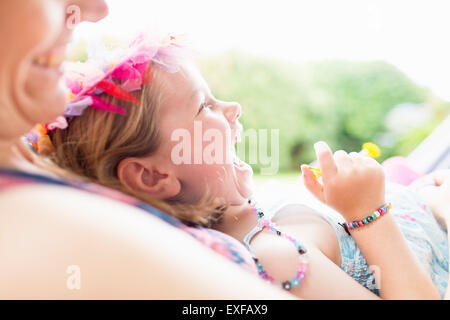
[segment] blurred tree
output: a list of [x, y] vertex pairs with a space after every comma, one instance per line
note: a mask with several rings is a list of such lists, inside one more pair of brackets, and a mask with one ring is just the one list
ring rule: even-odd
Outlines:
[[[280, 141], [280, 171], [298, 170], [300, 163], [308, 163], [315, 159], [313, 144], [319, 140], [327, 141], [333, 149], [343, 149], [349, 151], [359, 151], [363, 142], [371, 141], [380, 145], [383, 153], [381, 160], [395, 154], [406, 154], [434, 127], [429, 124], [410, 137], [404, 136], [398, 137], [390, 133], [385, 123], [387, 113], [397, 105], [405, 102], [418, 104], [427, 103], [435, 116], [434, 125], [450, 111], [449, 104], [438, 99], [426, 88], [420, 87], [394, 66], [382, 61], [365, 62], [345, 61], [329, 61], [313, 62], [303, 65], [284, 63], [258, 57], [247, 56], [236, 52], [229, 52], [223, 55], [200, 60], [198, 64], [214, 95], [219, 99], [239, 102], [244, 110], [241, 119], [245, 129], [279, 129]], [[257, 173], [261, 164], [252, 164]]]

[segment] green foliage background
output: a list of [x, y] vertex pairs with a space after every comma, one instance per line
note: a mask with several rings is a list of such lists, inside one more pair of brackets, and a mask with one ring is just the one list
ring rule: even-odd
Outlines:
[[[362, 143], [370, 141], [380, 145], [382, 153], [381, 161], [392, 155], [406, 155], [416, 147], [450, 111], [450, 104], [435, 97], [429, 89], [419, 86], [394, 66], [382, 61], [365, 62], [345, 61], [327, 61], [313, 62], [302, 65], [281, 62], [259, 57], [248, 56], [237, 52], [229, 52], [222, 55], [200, 60], [198, 64], [214, 95], [219, 99], [227, 101], [237, 101], [242, 105], [243, 113], [240, 119], [245, 129], [279, 129], [280, 141], [280, 172], [298, 171], [300, 163], [309, 163], [315, 159], [313, 144], [320, 140], [327, 141], [333, 150], [360, 151]], [[432, 120], [421, 127], [400, 135], [390, 132], [385, 124], [387, 113], [400, 103], [426, 104], [432, 115]], [[255, 172], [259, 172], [260, 164], [252, 165]], [[386, 143], [386, 136], [393, 140]]]

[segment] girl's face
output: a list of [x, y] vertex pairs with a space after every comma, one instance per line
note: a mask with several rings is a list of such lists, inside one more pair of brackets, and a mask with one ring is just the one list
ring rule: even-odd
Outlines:
[[71, 39], [71, 34], [76, 24], [82, 21], [96, 21], [104, 17], [107, 13], [107, 6], [103, 0], [0, 0], [0, 37], [3, 48], [0, 52], [0, 138], [12, 138], [29, 130], [35, 123], [51, 121], [64, 112], [65, 94], [60, 83], [62, 74], [60, 70], [61, 64], [65, 58], [66, 46]]
[[213, 97], [208, 86], [195, 67], [191, 66], [185, 66], [182, 71], [174, 74], [161, 72], [161, 87], [163, 100], [160, 111], [161, 120], [160, 125], [163, 142], [159, 152], [169, 159], [171, 168], [182, 185], [181, 198], [190, 202], [195, 202], [206, 194], [226, 201], [230, 205], [237, 205], [241, 204], [250, 197], [252, 190], [252, 170], [250, 166], [239, 159], [235, 153], [235, 144], [239, 140], [242, 127], [238, 120], [241, 113], [241, 107], [238, 103], [219, 101]]

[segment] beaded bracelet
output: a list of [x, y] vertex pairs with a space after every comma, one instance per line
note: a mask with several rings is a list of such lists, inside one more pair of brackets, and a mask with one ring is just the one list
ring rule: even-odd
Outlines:
[[367, 224], [375, 220], [379, 217], [385, 215], [389, 211], [391, 207], [391, 203], [388, 203], [382, 206], [373, 213], [367, 217], [363, 219], [358, 221], [354, 221], [347, 223], [345, 223], [346, 228], [349, 230], [355, 229], [362, 226]]
[[[253, 206], [253, 211], [257, 214], [258, 222], [254, 229], [244, 238], [244, 244], [251, 254], [258, 270], [258, 274], [265, 280], [273, 284], [281, 285], [282, 288], [288, 291], [292, 288], [299, 287], [302, 281], [304, 281], [309, 268], [309, 262], [307, 256], [306, 257], [307, 250], [303, 245], [292, 236], [284, 232], [273, 222], [264, 218], [264, 214], [261, 209]], [[292, 278], [283, 282], [277, 281], [267, 273], [251, 249], [250, 244], [251, 239], [259, 232], [263, 230], [265, 227], [280, 236], [290, 241], [296, 248], [299, 255], [299, 261], [300, 263], [296, 275]]]

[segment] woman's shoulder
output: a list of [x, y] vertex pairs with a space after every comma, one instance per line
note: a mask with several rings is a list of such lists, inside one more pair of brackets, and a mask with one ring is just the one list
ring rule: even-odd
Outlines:
[[[73, 182], [40, 175], [36, 176], [20, 172], [9, 172], [8, 174], [0, 172], [0, 206], [4, 209], [0, 218], [5, 222], [4, 227], [10, 231], [18, 228], [17, 233], [11, 232], [11, 239], [16, 239], [14, 234], [23, 234], [20, 229], [32, 225], [39, 230], [40, 234], [48, 237], [51, 233], [52, 227], [61, 229], [60, 225], [73, 226], [74, 231], [80, 224], [86, 226], [86, 232], [104, 232], [110, 224], [116, 224], [123, 228], [128, 228], [133, 234], [133, 227], [145, 228], [147, 233], [154, 234], [155, 229], [161, 230], [161, 225], [176, 227], [168, 230], [164, 237], [159, 238], [157, 242], [166, 238], [167, 242], [163, 245], [177, 245], [170, 241], [171, 234], [182, 233], [195, 239], [200, 243], [248, 270], [255, 271], [254, 264], [245, 248], [233, 239], [221, 233], [209, 229], [189, 227], [173, 217], [158, 209], [137, 199], [114, 190], [90, 183]], [[34, 222], [35, 218], [44, 224]], [[50, 230], [45, 229], [50, 226]]]
[[[32, 226], [39, 226], [44, 227], [59, 224], [64, 225], [67, 221], [68, 225], [76, 226], [77, 224], [90, 225], [92, 228], [97, 225], [101, 228], [106, 228], [110, 223], [114, 223], [120, 221], [124, 226], [129, 222], [141, 221], [145, 225], [159, 222], [163, 223], [168, 221], [157, 219], [148, 220], [147, 218], [154, 216], [143, 210], [138, 207], [131, 206], [125, 201], [117, 201], [118, 195], [114, 197], [106, 197], [100, 194], [80, 189], [67, 187], [57, 184], [35, 183], [19, 183], [15, 180], [16, 186], [13, 188], [4, 189], [0, 191], [0, 202], [2, 210], [0, 217], [6, 223], [2, 223], [2, 226], [12, 228], [14, 221], [21, 221], [28, 229]], [[46, 221], [48, 225], [41, 225], [38, 221]], [[157, 208], [153, 208], [154, 212], [158, 212]], [[20, 222], [17, 226], [21, 226]]]
[[[2, 208], [0, 216], [0, 231], [2, 243], [0, 250], [2, 265], [0, 269], [0, 282], [6, 283], [7, 293], [0, 289], [0, 296], [50, 298], [55, 296], [66, 297], [85, 297], [87, 292], [93, 296], [104, 295], [107, 284], [102, 278], [102, 274], [108, 278], [119, 275], [120, 268], [123, 273], [122, 279], [130, 279], [131, 270], [139, 264], [149, 266], [152, 259], [163, 259], [171, 249], [170, 243], [163, 240], [168, 238], [189, 240], [186, 234], [156, 218], [127, 205], [74, 189], [43, 184], [41, 185], [32, 184], [0, 192], [0, 203]], [[66, 282], [70, 280], [71, 270], [80, 270], [83, 277], [82, 285], [87, 291], [72, 290], [66, 287]], [[95, 283], [86, 280], [91, 277], [95, 277]], [[151, 270], [147, 276], [151, 279]], [[96, 291], [96, 284], [101, 292]]]
[[8, 205], [18, 209], [22, 203], [34, 200], [35, 205], [34, 210], [38, 210], [49, 205], [61, 209], [67, 207], [70, 199], [76, 200], [70, 205], [75, 208], [87, 204], [91, 207], [101, 207], [102, 203], [112, 203], [116, 205], [121, 205], [125, 204], [121, 210], [123, 211], [140, 209], [158, 217], [167, 222], [175, 226], [181, 225], [179, 221], [165, 213], [132, 197], [118, 191], [95, 184], [76, 180], [65, 179], [50, 175], [21, 171], [0, 169], [0, 202], [4, 208]]
[[0, 218], [0, 256], [2, 261], [0, 269], [0, 298], [52, 299], [57, 298], [71, 299], [174, 298], [208, 298], [205, 292], [212, 293], [201, 286], [195, 287], [194, 279], [200, 280], [199, 273], [211, 280], [209, 269], [225, 273], [227, 269], [232, 274], [245, 276], [238, 269], [193, 238], [190, 234], [136, 208], [130, 207], [125, 204], [73, 189], [43, 185], [38, 188], [34, 186], [12, 189], [7, 192], [0, 192], [1, 211]]

